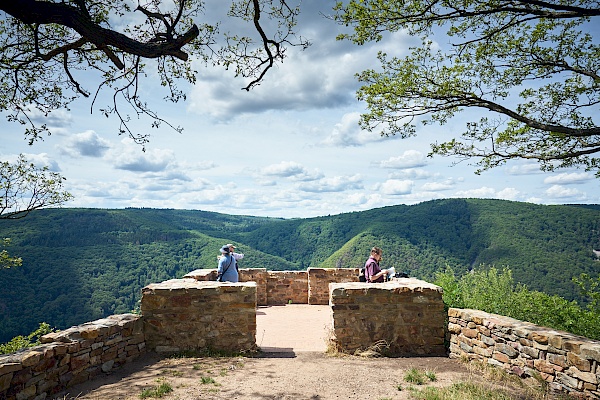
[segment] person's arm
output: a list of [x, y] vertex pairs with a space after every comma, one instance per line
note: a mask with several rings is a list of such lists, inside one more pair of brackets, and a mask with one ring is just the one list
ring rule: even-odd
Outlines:
[[235, 260], [239, 260], [244, 258], [244, 254], [242, 253], [232, 253], [232, 254], [235, 259]]
[[223, 270], [224, 260], [227, 258], [222, 256], [219, 260], [217, 271], [217, 274], [222, 274], [223, 272]]
[[373, 275], [370, 276], [370, 281], [372, 282], [376, 280], [380, 277], [387, 274], [387, 270], [385, 269], [380, 270], [377, 274]]

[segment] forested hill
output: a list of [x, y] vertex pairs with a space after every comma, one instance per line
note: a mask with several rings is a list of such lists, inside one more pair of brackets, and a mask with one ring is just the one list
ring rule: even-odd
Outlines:
[[579, 294], [570, 279], [585, 272], [597, 277], [600, 267], [592, 250], [600, 250], [600, 206], [546, 206], [498, 200], [448, 199], [431, 201], [409, 206], [401, 205], [311, 219], [281, 219], [230, 215], [200, 211], [156, 209], [59, 209], [39, 210], [20, 220], [0, 220], [0, 237], [11, 238], [10, 254], [23, 257], [23, 266], [0, 271], [0, 342], [33, 331], [42, 320], [59, 329], [116, 313], [129, 312], [135, 308], [140, 297], [140, 289], [147, 284], [181, 276], [196, 268], [216, 268], [216, 257], [222, 244], [232, 242], [246, 255], [239, 265], [243, 268], [266, 268], [272, 270], [304, 270], [309, 267], [357, 267], [363, 265], [372, 246], [377, 245], [384, 250], [383, 268], [392, 266], [417, 278], [431, 280], [436, 272], [451, 266], [459, 275], [481, 264], [510, 267], [516, 281], [525, 283], [529, 288], [575, 300]]

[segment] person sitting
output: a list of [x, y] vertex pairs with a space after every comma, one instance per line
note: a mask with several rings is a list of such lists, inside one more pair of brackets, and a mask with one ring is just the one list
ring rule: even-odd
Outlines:
[[379, 265], [382, 258], [382, 249], [378, 247], [372, 247], [369, 259], [365, 262], [365, 276], [366, 282], [384, 282], [388, 272], [386, 269], [381, 269]]

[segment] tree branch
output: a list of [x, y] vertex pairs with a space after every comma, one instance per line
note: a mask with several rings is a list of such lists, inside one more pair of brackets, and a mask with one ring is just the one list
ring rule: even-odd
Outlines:
[[12, 0], [0, 2], [0, 9], [27, 24], [59, 24], [72, 29], [78, 33], [89, 42], [94, 44], [97, 48], [105, 52], [114, 64], [120, 69], [125, 68], [109, 47], [113, 47], [130, 54], [145, 58], [157, 58], [163, 56], [172, 56], [185, 61], [189, 55], [181, 48], [199, 36], [199, 28], [194, 24], [189, 30], [179, 37], [166, 38], [156, 42], [145, 43], [134, 40], [125, 35], [100, 26], [91, 20], [88, 13], [63, 3], [51, 3], [34, 0]]

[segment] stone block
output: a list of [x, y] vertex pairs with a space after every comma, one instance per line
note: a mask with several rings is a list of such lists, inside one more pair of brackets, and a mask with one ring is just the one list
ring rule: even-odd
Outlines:
[[580, 353], [581, 357], [589, 360], [593, 360], [599, 363], [600, 363], [600, 342], [593, 344], [592, 343], [588, 344], [583, 344], [580, 348]]
[[578, 368], [572, 366], [568, 370], [568, 374], [578, 379], [592, 384], [596, 384], [598, 383], [598, 379], [596, 375], [596, 374], [588, 372], [583, 372], [578, 369]]
[[578, 391], [579, 381], [577, 378], [570, 376], [565, 373], [561, 372], [557, 372], [556, 375], [556, 380], [567, 387], [568, 387], [570, 391]]
[[567, 355], [567, 361], [568, 365], [571, 365], [575, 367], [579, 370], [583, 372], [590, 372], [591, 370], [591, 365], [589, 361], [572, 352], [568, 352]]
[[13, 372], [11, 372], [0, 375], [0, 393], [7, 391], [9, 389], [13, 376]]

